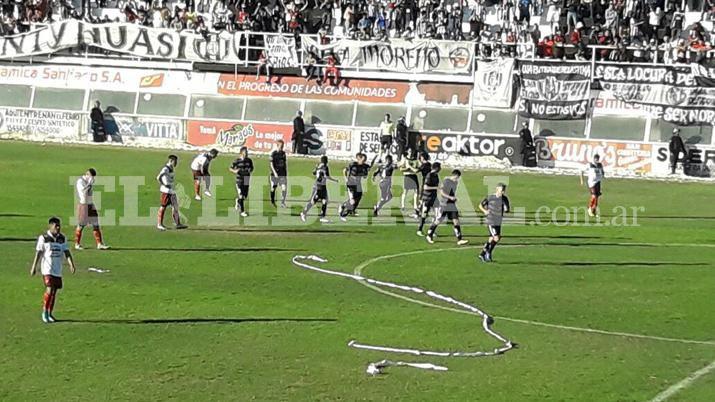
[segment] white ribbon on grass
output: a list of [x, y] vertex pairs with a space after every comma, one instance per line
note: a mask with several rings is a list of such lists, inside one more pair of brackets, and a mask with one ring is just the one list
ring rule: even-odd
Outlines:
[[[381, 281], [353, 274], [316, 267], [308, 262], [326, 263], [327, 260], [315, 255], [302, 256], [298, 255], [292, 258], [292, 263], [301, 268], [325, 274], [342, 277], [379, 286], [420, 294], [451, 304], [480, 316], [482, 320], [482, 328], [490, 336], [498, 341], [503, 345], [490, 351], [454, 352], [449, 352], [399, 348], [384, 346], [362, 344], [352, 340], [348, 343], [348, 347], [393, 353], [409, 354], [417, 356], [458, 357], [483, 357], [500, 355], [516, 347], [517, 345], [490, 328], [494, 322], [493, 318], [477, 307], [427, 289]], [[367, 373], [374, 375], [381, 373], [384, 368], [391, 366], [404, 366], [437, 371], [447, 371], [447, 367], [426, 363], [418, 363], [384, 360], [368, 364]]]

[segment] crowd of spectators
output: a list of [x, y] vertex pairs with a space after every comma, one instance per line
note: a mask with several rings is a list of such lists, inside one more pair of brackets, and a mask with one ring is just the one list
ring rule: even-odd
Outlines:
[[[535, 56], [546, 58], [590, 59], [594, 54], [599, 59], [621, 61], [664, 62], [698, 62], [705, 59], [712, 47], [709, 29], [715, 16], [715, 0], [691, 0], [687, 3], [669, 0], [176, 0], [171, 2], [164, 0], [2, 0], [0, 34], [11, 35], [29, 30], [33, 24], [73, 18], [93, 22], [125, 22], [160, 28], [195, 31], [204, 34], [214, 31], [240, 31], [296, 33], [318, 33], [325, 43], [331, 35], [363, 40], [378, 40], [427, 38], [449, 40], [467, 40], [476, 42], [479, 55], [485, 57], [512, 56]], [[685, 10], [700, 12], [700, 21], [685, 26]], [[593, 44], [609, 47], [594, 51]]]

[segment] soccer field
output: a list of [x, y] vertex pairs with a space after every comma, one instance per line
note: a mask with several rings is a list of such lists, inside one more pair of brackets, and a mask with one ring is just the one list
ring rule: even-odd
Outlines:
[[[360, 216], [345, 224], [335, 219], [337, 205], [344, 200], [344, 185], [331, 183], [330, 225], [316, 222], [317, 207], [311, 211], [312, 223], [300, 223], [298, 215], [308, 196], [299, 185], [288, 197], [291, 215], [276, 215], [268, 200], [268, 160], [255, 156], [256, 169], [249, 206], [252, 214], [241, 223], [233, 210], [234, 188], [227, 168], [234, 155], [221, 154], [212, 164], [212, 175], [225, 177], [214, 193], [218, 218], [199, 220], [207, 215], [200, 202], [183, 198], [189, 230], [158, 232], [149, 209], [158, 207], [157, 175], [168, 151], [1, 142], [0, 159], [4, 190], [0, 199], [0, 354], [0, 401], [59, 400], [262, 400], [649, 401], [673, 386], [671, 400], [715, 401], [715, 214], [713, 185], [606, 178], [599, 225], [582, 216], [589, 195], [576, 177], [475, 171], [465, 172], [460, 188], [470, 195], [459, 199], [468, 246], [457, 248], [450, 225], [443, 224], [434, 245], [415, 235], [416, 221], [399, 216], [398, 199], [391, 201], [393, 217], [369, 217], [376, 193], [372, 183], [361, 204]], [[73, 276], [65, 266], [65, 285], [58, 298], [55, 324], [41, 323], [42, 280], [28, 275], [37, 236], [45, 231], [49, 215], [63, 218], [63, 232], [73, 241], [73, 179], [92, 166], [110, 185], [96, 187], [101, 196], [100, 215], [113, 209], [115, 217], [102, 217], [105, 238], [112, 250], [93, 250], [91, 230], [85, 229], [85, 250], [72, 251], [79, 269]], [[450, 358], [402, 355], [348, 348], [348, 341], [395, 347], [447, 351], [489, 351], [502, 345], [483, 331], [480, 317], [425, 305], [450, 305], [394, 289], [382, 294], [354, 280], [298, 269], [290, 260], [295, 255], [317, 254], [329, 260], [324, 268], [432, 290], [476, 306], [495, 317], [493, 329], [520, 346], [496, 357]], [[489, 265], [475, 258], [488, 233], [473, 208], [487, 193], [484, 176], [509, 181], [508, 193], [516, 213]], [[446, 373], [393, 366], [377, 377], [365, 374], [366, 364], [384, 359], [430, 363], [449, 367]], [[290, 182], [308, 182], [316, 159], [290, 159]], [[192, 187], [189, 165], [193, 153], [181, 152], [176, 178], [190, 194]], [[139, 176], [146, 177], [135, 198], [128, 190]], [[332, 174], [337, 177], [345, 162], [331, 161]], [[395, 177], [393, 190], [399, 196], [403, 178]], [[111, 271], [106, 273], [88, 272], [90, 266]], [[582, 208], [576, 218], [570, 211]]]

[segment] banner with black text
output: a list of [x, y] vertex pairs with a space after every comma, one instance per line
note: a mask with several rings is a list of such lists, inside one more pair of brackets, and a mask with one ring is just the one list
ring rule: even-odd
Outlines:
[[594, 78], [603, 91], [607, 92], [616, 99], [631, 104], [642, 105], [642, 110], [654, 117], [676, 124], [684, 126], [697, 125], [715, 125], [715, 87], [701, 86], [706, 81], [703, 77], [696, 74], [691, 66], [639, 66], [608, 64], [602, 63], [595, 66]]
[[274, 68], [281, 68], [298, 67], [299, 65], [296, 49], [296, 42], [294, 37], [273, 35], [264, 35], [264, 39], [267, 59], [270, 66]]
[[0, 59], [18, 58], [35, 55], [51, 54], [65, 49], [83, 46], [92, 46], [115, 52], [141, 57], [200, 62], [210, 62], [235, 64], [244, 62], [245, 45], [242, 32], [230, 33], [226, 32], [210, 33], [205, 36], [191, 32], [178, 32], [174, 30], [141, 26], [136, 24], [121, 23], [94, 24], [72, 19], [53, 23], [21, 34], [0, 37]]
[[542, 61], [519, 61], [520, 93], [518, 108], [519, 115], [538, 119], [557, 120], [572, 120], [585, 119], [589, 111], [591, 101], [590, 86], [591, 66], [587, 63], [571, 63], [565, 64]]
[[301, 46], [304, 53], [312, 52], [324, 59], [330, 54], [334, 54], [340, 66], [356, 68], [363, 68], [408, 73], [469, 73], [474, 53], [474, 45], [469, 42], [445, 41], [438, 41], [423, 39], [408, 40], [398, 39], [393, 39], [388, 42], [348, 40], [337, 40], [325, 45], [321, 44], [313, 38], [303, 37]]

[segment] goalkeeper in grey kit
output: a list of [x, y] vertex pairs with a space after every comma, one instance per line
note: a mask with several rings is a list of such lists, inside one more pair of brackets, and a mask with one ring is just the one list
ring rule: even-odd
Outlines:
[[501, 227], [504, 213], [510, 212], [510, 203], [508, 198], [505, 193], [506, 191], [506, 185], [500, 182], [496, 188], [495, 194], [489, 195], [480, 203], [479, 208], [486, 216], [486, 222], [490, 237], [478, 257], [483, 262], [491, 262], [493, 250], [501, 239]]

